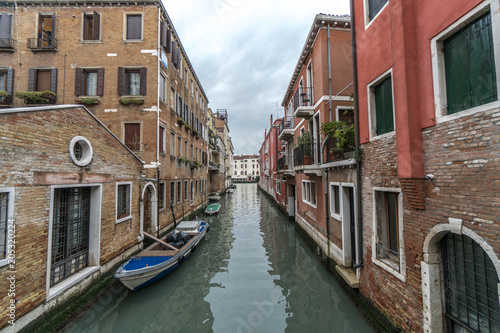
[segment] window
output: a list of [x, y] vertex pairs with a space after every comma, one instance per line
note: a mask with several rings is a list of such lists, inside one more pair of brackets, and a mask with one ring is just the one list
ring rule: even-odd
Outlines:
[[159, 153], [164, 154], [165, 154], [166, 150], [165, 149], [166, 144], [165, 129], [163, 126], [159, 126]]
[[184, 181], [184, 201], [187, 201], [188, 199], [188, 181], [186, 181], [188, 180]]
[[331, 216], [339, 220], [340, 220], [340, 186], [337, 184], [330, 183], [330, 210]]
[[181, 157], [182, 155], [182, 139], [179, 135], [178, 137], [178, 148], [177, 146], [178, 154], [177, 152], [178, 157]]
[[14, 197], [13, 199], [14, 192], [14, 188], [0, 188], [0, 266], [8, 265], [9, 256], [8, 245], [13, 245], [8, 241], [12, 239], [14, 230], [13, 228], [13, 219]]
[[402, 214], [402, 201], [399, 189], [381, 189], [379, 188], [374, 190], [373, 201], [374, 199], [374, 242], [376, 263], [380, 263], [384, 266], [389, 268], [395, 272], [401, 272], [402, 239], [402, 224], [401, 220]]
[[176, 136], [174, 132], [170, 132], [170, 154], [171, 156], [175, 156], [176, 152], [176, 148], [175, 146], [176, 140]]
[[37, 37], [33, 39], [32, 38], [28, 39], [28, 47], [32, 49], [54, 49], [56, 46], [56, 14], [55, 13], [51, 14], [39, 14], [38, 16]]
[[281, 181], [277, 180], [276, 183], [276, 192], [281, 195]]
[[53, 214], [52, 237], [52, 243], [50, 261], [51, 266], [50, 271], [50, 285], [51, 287], [57, 284], [82, 270], [89, 265], [89, 240], [90, 218], [90, 209], [91, 187], [80, 187], [78, 188], [63, 188], [55, 189], [54, 194]]
[[12, 15], [7, 13], [0, 13], [0, 50], [3, 48], [9, 48], [9, 49], [13, 47], [12, 40], [11, 31], [12, 33]]
[[316, 200], [317, 196], [316, 189], [316, 183], [312, 181], [302, 181], [302, 201], [312, 206], [316, 207]]
[[191, 179], [191, 184], [190, 199], [191, 203], [194, 199], [194, 193], [195, 195], [194, 188], [194, 183]]
[[142, 14], [138, 14], [134, 13], [135, 14], [126, 13], [125, 16], [126, 25], [125, 34], [125, 38], [123, 39], [130, 40], [142, 40]]
[[468, 236], [448, 233], [441, 240], [442, 257], [444, 273], [445, 307], [448, 332], [500, 332], [500, 310], [498, 290], [498, 275], [494, 264], [482, 247]]
[[86, 41], [97, 40], [95, 41], [100, 40], [100, 14], [95, 11], [91, 12], [93, 13], [83, 13], [83, 37], [82, 39]]
[[121, 96], [126, 95], [135, 96], [140, 95], [144, 96], [147, 95], [147, 67], [133, 68], [118, 67], [118, 94]]
[[170, 182], [170, 203], [173, 204], [176, 202], [175, 199], [175, 182]]
[[159, 183], [158, 194], [158, 206], [160, 210], [166, 209], [165, 208], [166, 189], [166, 187], [165, 182], [161, 182]]
[[89, 69], [83, 68], [75, 68], [75, 95], [80, 96], [102, 96], [104, 89], [103, 90], [104, 82], [104, 68]]
[[0, 97], [0, 104], [8, 104], [12, 103], [13, 84], [14, 74], [14, 70], [10, 68], [2, 69], [0, 67], [0, 91], [4, 91], [6, 92], [8, 96], [6, 97]]
[[447, 113], [451, 114], [498, 100], [493, 45], [491, 14], [488, 12], [467, 25], [443, 41], [443, 46], [446, 88], [447, 108]]
[[[375, 17], [382, 9], [388, 2], [388, 0], [368, 0], [368, 8], [367, 13], [368, 11], [368, 17], [369, 21], [373, 20]], [[365, 5], [366, 7], [366, 3], [365, 1]]]
[[188, 158], [189, 158], [189, 148], [187, 140], [186, 139], [184, 144], [185, 150], [185, 157]]
[[188, 72], [186, 67], [184, 70], [184, 80], [186, 88], [188, 87]]
[[81, 166], [87, 166], [92, 161], [93, 153], [93, 149], [91, 144], [87, 138], [80, 136], [76, 136], [70, 141], [69, 148], [69, 153], [72, 160], [76, 165]]
[[28, 91], [51, 91], [57, 94], [57, 69], [55, 68], [44, 69], [34, 68], [29, 68], [28, 85]]
[[180, 203], [181, 201], [181, 193], [182, 189], [181, 188], [182, 184], [179, 180], [179, 182], [177, 182], [177, 203]]
[[124, 124], [124, 142], [125, 144], [130, 150], [135, 151], [140, 151], [141, 145], [140, 146], [141, 138], [141, 127], [140, 123], [128, 123]]
[[394, 116], [392, 88], [391, 69], [368, 86], [369, 92], [369, 97], [370, 101], [369, 105], [370, 113], [369, 111], [370, 120], [371, 136], [372, 138], [380, 135], [392, 132], [395, 130], [394, 121]]
[[160, 75], [160, 85], [159, 90], [160, 88], [159, 97], [160, 101], [165, 102], [166, 102], [166, 79], [164, 75]]
[[176, 100], [177, 100], [176, 96], [176, 92], [174, 88], [174, 87], [171, 86], [170, 105], [171, 110], [175, 112], [176, 110]]
[[116, 202], [116, 221], [121, 222], [131, 217], [131, 183], [117, 183]]

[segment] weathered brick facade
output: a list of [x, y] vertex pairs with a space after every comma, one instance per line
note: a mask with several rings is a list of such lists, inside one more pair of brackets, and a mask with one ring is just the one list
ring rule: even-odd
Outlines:
[[[98, 205], [100, 217], [94, 230], [90, 235], [90, 242], [94, 241], [99, 243], [99, 249], [94, 253], [99, 255], [95, 263], [89, 258], [89, 266], [97, 267], [91, 278], [110, 268], [105, 265], [139, 244], [140, 225], [139, 206], [140, 194], [144, 184], [141, 161], [135, 156], [95, 118], [82, 107], [76, 108], [61, 108], [52, 110], [48, 108], [22, 110], [14, 109], [0, 112], [0, 134], [2, 141], [0, 148], [0, 170], [0, 190], [11, 189], [14, 210], [11, 215], [15, 223], [15, 268], [3, 264], [0, 268], [0, 275], [5, 276], [11, 271], [16, 271], [15, 297], [9, 298], [5, 294], [0, 303], [0, 327], [6, 326], [9, 319], [7, 307], [11, 299], [15, 299], [16, 308], [15, 315], [17, 319], [39, 306], [49, 310], [59, 298], [63, 299], [67, 297], [62, 289], [61, 294], [54, 294], [53, 287], [48, 287], [47, 279], [50, 275], [47, 269], [50, 265], [48, 255], [50, 240], [51, 212], [53, 201], [53, 191], [60, 187], [70, 188], [74, 187], [89, 186], [102, 194], [92, 194], [92, 205]], [[118, 182], [128, 182], [132, 184], [130, 218], [124, 222], [116, 223], [116, 188]], [[71, 140], [78, 135], [87, 138], [93, 148], [92, 161], [86, 166], [78, 166], [73, 163], [69, 153]], [[0, 290], [7, 291], [9, 288], [7, 279], [1, 279]]]

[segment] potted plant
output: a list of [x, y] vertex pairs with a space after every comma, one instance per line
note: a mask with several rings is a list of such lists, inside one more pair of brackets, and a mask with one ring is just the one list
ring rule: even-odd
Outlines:
[[80, 98], [76, 100], [76, 103], [81, 104], [88, 105], [92, 105], [99, 104], [100, 102], [100, 100], [96, 98], [86, 97], [82, 98]]
[[308, 165], [312, 164], [313, 156], [313, 146], [312, 148], [313, 138], [311, 132], [307, 132], [298, 137], [297, 142], [299, 147], [302, 148], [304, 156], [304, 165]]
[[13, 95], [18, 98], [23, 99], [26, 104], [54, 104], [56, 95], [54, 92], [50, 91], [26, 91], [22, 92], [17, 92]]
[[354, 125], [350, 125], [343, 121], [333, 121], [328, 123], [324, 123], [321, 127], [321, 132], [327, 136], [335, 139], [333, 147], [329, 151], [330, 154], [340, 154], [349, 152], [354, 151], [355, 147], [355, 134]]
[[128, 105], [132, 104], [139, 105], [144, 104], [144, 98], [128, 97], [122, 97], [118, 99], [118, 102], [123, 105]]
[[186, 122], [180, 117], [178, 117], [177, 120], [178, 123], [182, 126], [182, 125], [186, 125]]

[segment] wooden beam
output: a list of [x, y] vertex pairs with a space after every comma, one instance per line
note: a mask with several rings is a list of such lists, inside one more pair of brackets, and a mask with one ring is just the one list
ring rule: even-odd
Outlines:
[[170, 248], [171, 249], [177, 251], [175, 252], [179, 252], [180, 250], [171, 245], [160, 239], [156, 238], [156, 237], [145, 232], [143, 232], [143, 234], [157, 242]]

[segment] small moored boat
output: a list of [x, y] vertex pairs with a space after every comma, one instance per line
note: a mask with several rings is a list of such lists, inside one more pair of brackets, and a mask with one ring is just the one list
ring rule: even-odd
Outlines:
[[118, 279], [128, 288], [132, 290], [137, 290], [156, 282], [169, 274], [177, 268], [189, 255], [195, 251], [196, 247], [209, 229], [208, 223], [201, 221], [183, 221], [170, 233], [163, 239], [159, 239], [145, 232], [144, 235], [155, 240], [155, 243], [144, 250], [118, 268], [114, 276]]
[[222, 198], [218, 195], [211, 195], [213, 196], [209, 196], [208, 199], [211, 202], [216, 202], [220, 200]]
[[217, 203], [213, 203], [213, 204], [208, 205], [206, 209], [205, 210], [205, 215], [214, 215], [218, 214], [219, 211], [221, 207], [221, 205]]

